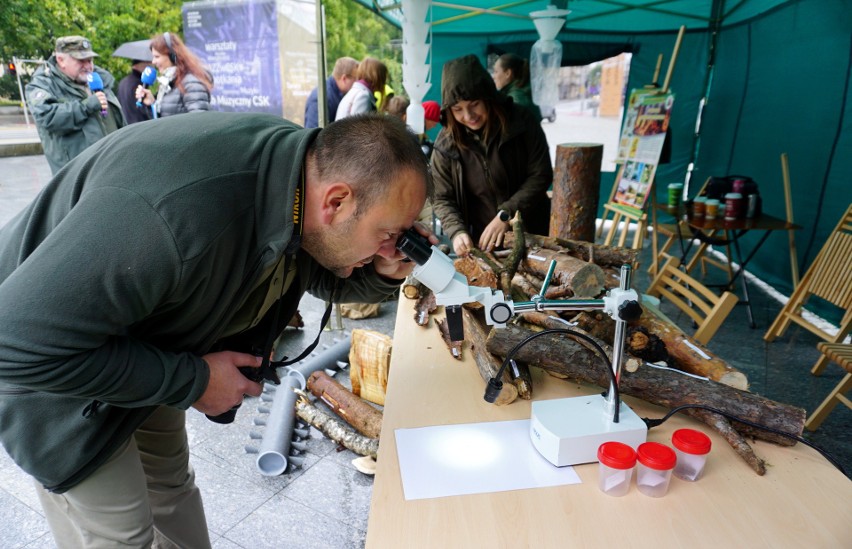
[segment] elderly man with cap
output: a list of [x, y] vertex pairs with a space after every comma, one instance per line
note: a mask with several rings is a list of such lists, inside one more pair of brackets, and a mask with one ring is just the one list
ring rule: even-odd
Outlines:
[[[26, 99], [34, 118], [49, 166], [54, 174], [79, 153], [108, 134], [125, 125], [120, 104], [112, 89], [115, 79], [108, 71], [94, 65], [93, 59], [99, 55], [92, 51], [91, 42], [82, 36], [66, 36], [57, 39], [54, 54], [36, 72], [32, 80], [26, 87]], [[101, 91], [91, 91], [88, 81], [89, 74], [98, 73], [103, 84]]]

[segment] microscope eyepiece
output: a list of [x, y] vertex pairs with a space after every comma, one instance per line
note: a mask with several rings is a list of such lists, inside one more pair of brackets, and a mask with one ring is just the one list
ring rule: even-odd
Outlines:
[[431, 245], [427, 238], [418, 233], [414, 228], [409, 228], [399, 236], [395, 247], [398, 249], [410, 259], [419, 265], [425, 264], [431, 256], [432, 252]]

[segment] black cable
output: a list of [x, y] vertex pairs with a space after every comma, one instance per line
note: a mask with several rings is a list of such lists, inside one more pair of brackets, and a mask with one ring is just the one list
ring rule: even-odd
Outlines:
[[659, 419], [641, 418], [649, 430], [661, 424], [669, 419], [674, 414], [683, 410], [691, 408], [703, 409], [720, 415], [751, 427], [767, 431], [794, 440], [812, 448], [818, 452], [824, 457], [842, 473], [849, 478], [848, 473], [835, 457], [825, 450], [798, 435], [781, 431], [771, 427], [755, 423], [710, 406], [695, 404], [689, 404], [676, 407]]
[[566, 328], [564, 329], [550, 329], [535, 333], [525, 338], [515, 345], [507, 354], [496, 375], [489, 380], [484, 398], [488, 403], [493, 403], [501, 391], [503, 384], [501, 380], [507, 366], [513, 359], [514, 355], [526, 344], [539, 337], [550, 334], [563, 334], [581, 339], [591, 345], [603, 362], [610, 379], [615, 405], [613, 415], [613, 422], [618, 424], [619, 420], [620, 401], [617, 380], [610, 360], [603, 348], [592, 337], [580, 332]]

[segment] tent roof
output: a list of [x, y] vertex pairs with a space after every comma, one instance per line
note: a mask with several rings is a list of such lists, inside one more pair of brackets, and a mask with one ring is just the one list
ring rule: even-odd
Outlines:
[[[564, 29], [589, 32], [630, 33], [675, 31], [683, 24], [689, 29], [707, 29], [717, 16], [724, 27], [745, 21], [793, 0], [549, 0], [460, 0], [445, 2], [434, 0], [432, 4], [433, 34], [494, 34], [523, 33], [535, 31], [529, 12], [545, 10], [551, 4], [560, 9], [570, 9]], [[399, 27], [402, 19], [401, 1], [397, 0], [354, 0]]]

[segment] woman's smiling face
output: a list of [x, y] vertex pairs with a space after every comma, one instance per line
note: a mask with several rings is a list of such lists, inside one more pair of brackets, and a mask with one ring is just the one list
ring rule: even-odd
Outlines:
[[479, 100], [468, 101], [462, 100], [452, 106], [450, 110], [455, 120], [461, 124], [472, 130], [477, 131], [484, 127], [488, 119], [488, 112], [485, 103]]

